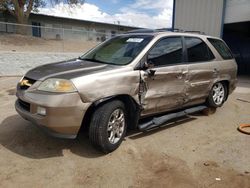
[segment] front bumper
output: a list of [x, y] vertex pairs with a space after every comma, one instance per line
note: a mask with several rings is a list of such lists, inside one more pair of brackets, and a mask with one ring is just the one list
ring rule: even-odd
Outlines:
[[[84, 115], [90, 105], [89, 103], [83, 103], [78, 93], [77, 92], [71, 93], [57, 94], [45, 92], [35, 91], [28, 91], [17, 90], [17, 96], [18, 98], [15, 104], [16, 111], [25, 119], [33, 123], [38, 125], [52, 136], [63, 138], [76, 138], [81, 126]], [[46, 109], [46, 115], [40, 115], [36, 112], [38, 107], [42, 107]], [[24, 107], [23, 103], [27, 104]]]

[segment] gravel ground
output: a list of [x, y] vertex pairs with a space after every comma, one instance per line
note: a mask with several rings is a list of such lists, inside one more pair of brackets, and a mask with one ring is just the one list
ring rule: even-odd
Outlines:
[[241, 78], [236, 90], [229, 98], [227, 102], [213, 114], [207, 116], [198, 114], [186, 119], [181, 119], [166, 126], [147, 133], [130, 132], [119, 149], [109, 155], [104, 155], [93, 148], [90, 144], [85, 134], [80, 134], [76, 140], [64, 140], [52, 138], [48, 136], [35, 126], [21, 118], [14, 110], [15, 93], [14, 89], [16, 82], [21, 78], [13, 78], [1, 77], [0, 83], [0, 187], [125, 187], [182, 187], [186, 188], [201, 187], [250, 188], [250, 152], [249, 148], [250, 136], [237, 132], [237, 126], [241, 123], [250, 123], [250, 103], [237, 100], [239, 98], [250, 101], [250, 78]]
[[15, 34], [8, 34], [0, 33], [0, 51], [19, 52], [37, 52], [35, 53], [44, 52], [49, 52], [49, 53], [53, 52], [57, 53], [62, 52], [69, 52], [73, 53], [78, 52], [80, 53], [89, 49], [98, 44], [98, 42], [75, 39], [74, 38], [66, 40], [60, 40], [46, 39], [37, 37], [27, 36]]
[[41, 53], [33, 52], [4, 52], [0, 51], [0, 76], [14, 76], [18, 75], [19, 76], [25, 74], [28, 70], [40, 65], [61, 61], [78, 57], [79, 56], [84, 53], [51, 53], [45, 52]]

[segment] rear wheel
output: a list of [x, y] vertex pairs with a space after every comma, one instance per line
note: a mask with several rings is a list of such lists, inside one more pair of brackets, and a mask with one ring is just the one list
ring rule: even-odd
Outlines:
[[97, 148], [101, 150], [105, 153], [108, 153], [113, 151], [119, 147], [124, 138], [126, 133], [127, 123], [127, 116], [124, 104], [120, 101], [116, 100], [105, 104], [96, 109], [91, 119], [89, 131], [89, 136], [90, 140]]
[[207, 102], [208, 102], [208, 106], [211, 107], [221, 107], [225, 101], [227, 96], [227, 89], [226, 85], [222, 82], [218, 82], [214, 84], [209, 94]]

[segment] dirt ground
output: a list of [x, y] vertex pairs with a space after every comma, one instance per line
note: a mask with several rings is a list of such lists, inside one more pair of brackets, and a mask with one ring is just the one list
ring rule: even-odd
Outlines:
[[0, 83], [0, 187], [117, 187], [182, 187], [186, 188], [201, 187], [250, 188], [250, 182], [250, 136], [237, 131], [237, 126], [241, 123], [250, 123], [250, 103], [237, 100], [239, 98], [250, 101], [250, 78], [241, 78], [236, 90], [229, 98], [222, 108], [217, 109], [216, 113], [208, 116], [201, 114], [196, 114], [189, 118], [183, 118], [164, 127], [146, 133], [130, 132], [119, 149], [109, 155], [104, 155], [93, 148], [90, 144], [85, 134], [80, 134], [76, 140], [66, 140], [51, 138], [35, 126], [21, 118], [15, 111], [14, 107], [15, 95], [14, 87], [19, 78], [11, 78], [1, 77]]
[[30, 36], [26, 36], [14, 34], [0, 34], [0, 51], [23, 52], [74, 52], [74, 53], [86, 51], [95, 46], [99, 43], [91, 41], [75, 40], [56, 40], [39, 38]]

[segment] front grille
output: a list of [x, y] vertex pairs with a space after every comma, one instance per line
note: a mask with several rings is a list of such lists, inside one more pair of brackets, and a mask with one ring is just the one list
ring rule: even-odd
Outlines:
[[22, 108], [27, 111], [30, 112], [30, 104], [26, 102], [21, 100], [22, 99], [18, 99], [18, 102], [21, 107]]
[[26, 90], [27, 89], [37, 81], [32, 79], [25, 77], [21, 80], [20, 85], [20, 89], [22, 90]]

